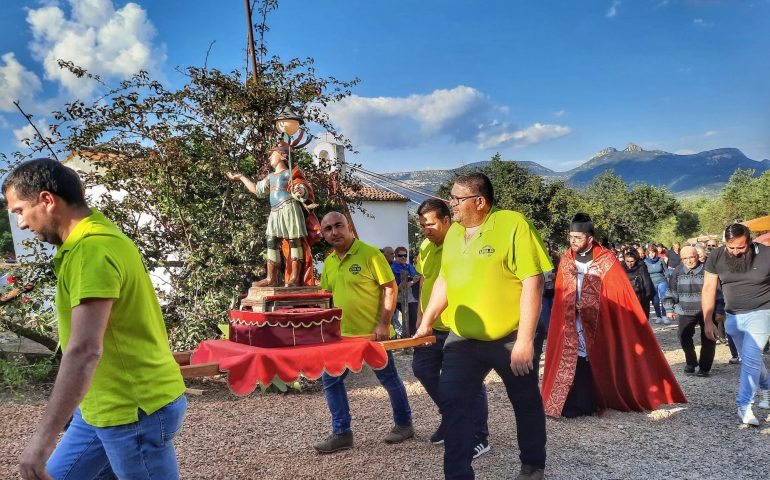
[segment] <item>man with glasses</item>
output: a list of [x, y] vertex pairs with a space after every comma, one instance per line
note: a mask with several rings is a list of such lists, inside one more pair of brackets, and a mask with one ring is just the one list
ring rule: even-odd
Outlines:
[[654, 409], [664, 403], [684, 403], [686, 400], [662, 352], [647, 320], [647, 315], [640, 305], [624, 270], [611, 251], [600, 246], [594, 239], [594, 227], [591, 219], [586, 213], [577, 213], [572, 220], [569, 233], [570, 247], [562, 256], [559, 265], [546, 352], [542, 391], [546, 414], [553, 417], [574, 417], [593, 414], [611, 408], [622, 411]]
[[487, 373], [494, 369], [502, 379], [515, 413], [518, 444], [522, 466], [518, 479], [543, 478], [546, 455], [545, 415], [538, 387], [538, 372], [533, 368], [534, 340], [544, 282], [542, 273], [553, 268], [540, 236], [529, 220], [519, 213], [495, 208], [493, 188], [488, 176], [476, 172], [458, 177], [452, 187], [450, 199], [454, 220], [444, 239], [440, 272], [415, 337], [430, 335], [434, 324], [445, 310], [450, 330], [445, 342], [439, 385], [439, 398], [445, 444], [444, 471], [446, 479], [473, 479], [474, 475], [471, 464], [475, 439], [474, 413], [473, 408]]
[[[394, 250], [395, 261], [390, 264], [400, 291], [406, 290], [408, 310], [404, 307], [402, 298], [399, 298], [396, 309], [401, 312], [401, 319], [408, 317], [408, 323], [401, 325], [402, 329], [404, 326], [408, 327], [408, 336], [412, 336], [416, 332], [416, 327], [418, 311], [418, 301], [412, 290], [412, 287], [419, 284], [419, 275], [414, 266], [408, 262], [408, 252], [406, 247], [400, 246]], [[401, 280], [401, 272], [407, 272], [406, 280], [403, 284]]]
[[[663, 301], [668, 317], [673, 321], [678, 319], [678, 334], [681, 346], [685, 354], [686, 363], [684, 367], [685, 374], [695, 374], [696, 367], [698, 367], [697, 375], [701, 377], [708, 377], [713, 363], [716, 346], [716, 342], [706, 336], [705, 321], [713, 324], [713, 318], [704, 319], [701, 303], [701, 296], [704, 280], [704, 266], [699, 260], [698, 254], [694, 247], [686, 246], [681, 251], [681, 258], [682, 264], [675, 269], [671, 276]], [[697, 324], [701, 329], [701, 348], [699, 361], [693, 342], [693, 337]]]
[[[450, 209], [442, 199], [427, 199], [416, 209], [425, 238], [420, 247], [418, 261], [419, 270], [422, 274], [420, 298], [420, 316], [427, 307], [434, 284], [440, 272], [444, 240], [452, 222]], [[414, 350], [412, 367], [414, 374], [436, 405], [440, 407], [439, 392], [439, 381], [443, 360], [443, 348], [449, 333], [449, 319], [446, 310], [432, 325], [433, 333], [436, 338], [435, 344]], [[473, 450], [473, 459], [477, 458], [490, 450], [488, 439], [488, 404], [486, 388], [483, 384], [471, 408], [472, 412], [475, 440]], [[431, 444], [444, 444], [444, 429], [441, 423], [430, 438]]]

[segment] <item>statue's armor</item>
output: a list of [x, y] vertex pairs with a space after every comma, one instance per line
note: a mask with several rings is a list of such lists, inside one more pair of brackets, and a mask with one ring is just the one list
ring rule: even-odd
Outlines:
[[291, 177], [291, 173], [288, 169], [278, 173], [270, 173], [269, 176], [270, 192], [269, 197], [271, 209], [279, 209], [288, 201], [294, 199], [288, 191], [288, 187]]

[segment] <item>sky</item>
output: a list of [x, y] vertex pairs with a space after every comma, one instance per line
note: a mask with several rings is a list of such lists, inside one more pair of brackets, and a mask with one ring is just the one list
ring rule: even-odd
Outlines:
[[[346, 158], [376, 172], [455, 167], [489, 158], [499, 151], [505, 160], [534, 161], [559, 172], [574, 168], [608, 145], [622, 150], [630, 141], [644, 148], [684, 154], [725, 147], [738, 148], [755, 161], [770, 158], [770, 0], [564, 0], [412, 1], [282, 0], [268, 18], [267, 47], [283, 59], [313, 57], [317, 73], [344, 79], [361, 78], [351, 97], [327, 108], [332, 121], [359, 152]], [[146, 0], [131, 2], [116, 0], [3, 0], [3, 15], [0, 19], [0, 152], [24, 148], [18, 141], [32, 132], [12, 102], [17, 99], [43, 130], [51, 112], [73, 98], [90, 98], [95, 93], [87, 83], [76, 81], [56, 66], [57, 58], [69, 59], [113, 83], [143, 68], [173, 88], [185, 83], [175, 67], [203, 64], [210, 47], [208, 66], [228, 71], [243, 68], [247, 34], [242, 0]]]

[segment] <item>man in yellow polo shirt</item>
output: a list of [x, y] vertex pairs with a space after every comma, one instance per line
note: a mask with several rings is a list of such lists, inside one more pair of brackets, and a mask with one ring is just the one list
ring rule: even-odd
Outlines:
[[[74, 171], [51, 159], [37, 159], [22, 164], [9, 174], [2, 187], [10, 212], [16, 213], [19, 229], [31, 229], [40, 240], [58, 246], [53, 265], [57, 278], [56, 305], [63, 353], [57, 377], [44, 415], [20, 459], [21, 474], [23, 479], [64, 478], [115, 478], [147, 479], [154, 478], [175, 479], [179, 477], [173, 438], [181, 428], [187, 403], [180, 371], [171, 353], [159, 305], [150, 279], [135, 245], [100, 213], [86, 205], [82, 183]], [[72, 418], [59, 444], [55, 440]]]
[[416, 337], [428, 335], [442, 312], [446, 310], [451, 331], [446, 339], [439, 385], [439, 396], [445, 442], [444, 471], [446, 479], [473, 479], [474, 473], [471, 465], [474, 437], [472, 406], [486, 376], [493, 368], [503, 381], [515, 413], [518, 443], [522, 465], [518, 479], [543, 478], [546, 454], [545, 414], [538, 386], [538, 373], [533, 367], [533, 341], [540, 311], [543, 286], [543, 272], [551, 269], [552, 265], [539, 235], [529, 220], [519, 213], [495, 208], [493, 188], [488, 177], [478, 172], [458, 177], [451, 190], [450, 203], [455, 221], [444, 239], [441, 271], [433, 287], [429, 303], [424, 312]]
[[[325, 259], [320, 286], [333, 293], [333, 304], [343, 310], [341, 329], [343, 335], [375, 334], [378, 340], [387, 340], [391, 335], [391, 321], [395, 307], [398, 289], [390, 266], [378, 249], [355, 238], [351, 227], [345, 216], [337, 212], [329, 212], [321, 221], [321, 230], [325, 240], [335, 250]], [[353, 438], [348, 400], [344, 381], [348, 371], [335, 378], [325, 373], [322, 377], [326, 399], [332, 416], [332, 433], [325, 439], [315, 444], [314, 448], [320, 453], [329, 453], [353, 447]], [[388, 364], [383, 368], [375, 371], [376, 376], [389, 395], [395, 424], [383, 440], [387, 443], [399, 443], [414, 436], [411, 413], [405, 387], [397, 371], [392, 353], [388, 352]]]
[[[445, 201], [437, 199], [428, 199], [418, 207], [417, 212], [425, 238], [420, 247], [418, 259], [418, 269], [422, 274], [418, 321], [419, 325], [421, 315], [427, 306], [433, 286], [440, 272], [444, 240], [452, 222], [450, 209]], [[439, 378], [442, 366], [444, 345], [449, 333], [448, 314], [444, 313], [431, 325], [436, 339], [435, 344], [414, 350], [412, 367], [414, 374], [436, 405], [440, 407], [439, 394]], [[487, 418], [488, 414], [488, 407], [486, 390], [483, 383], [471, 408], [474, 428], [474, 438], [473, 455], [474, 459], [489, 451]], [[430, 439], [433, 444], [444, 444], [444, 434], [441, 424]]]

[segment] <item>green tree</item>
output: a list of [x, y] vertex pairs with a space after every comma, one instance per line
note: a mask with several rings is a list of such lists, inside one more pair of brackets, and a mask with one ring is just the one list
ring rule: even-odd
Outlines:
[[[216, 325], [227, 321], [227, 308], [236, 293], [243, 291], [257, 266], [264, 262], [265, 224], [270, 205], [224, 177], [227, 171], [237, 170], [259, 179], [269, 172], [267, 152], [278, 140], [274, 127], [275, 115], [289, 104], [308, 122], [327, 130], [350, 149], [350, 143], [337, 134], [322, 107], [346, 97], [357, 80], [345, 81], [317, 76], [311, 59], [295, 59], [285, 62], [274, 56], [257, 65], [256, 78], [242, 71], [223, 72], [205, 67], [190, 66], [180, 70], [187, 82], [178, 89], [169, 89], [143, 71], [113, 87], [105, 84], [97, 102], [72, 101], [54, 115], [57, 123], [51, 125], [52, 139], [30, 138], [31, 154], [15, 153], [10, 166], [47, 150], [48, 145], [61, 154], [87, 151], [96, 169], [85, 177], [87, 185], [100, 185], [107, 190], [96, 205], [136, 243], [150, 270], [165, 269], [167, 283], [158, 291], [175, 348], [188, 348], [217, 332]], [[327, 165], [316, 166], [302, 153], [293, 159], [304, 166], [321, 207], [319, 214], [335, 206]], [[61, 66], [77, 76], [102, 81], [72, 63], [59, 61]], [[352, 184], [349, 176], [337, 179], [340, 186]], [[267, 11], [274, 7], [276, 2], [268, 1]]]
[[660, 222], [678, 212], [678, 203], [667, 189], [640, 183], [631, 188], [612, 170], [606, 170], [596, 177], [584, 192], [586, 208], [592, 216], [596, 226], [598, 238], [606, 238], [612, 242], [618, 243], [650, 240]]
[[[14, 252], [14, 247], [9, 218], [7, 211], [6, 203], [4, 199], [0, 199], [0, 256], [5, 254]], [[0, 258], [0, 262], [3, 262], [2, 258]]]

